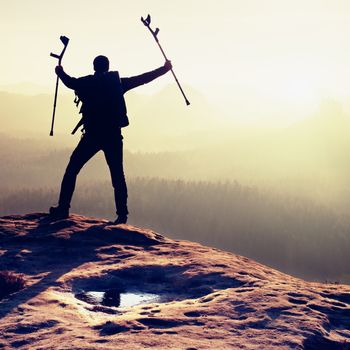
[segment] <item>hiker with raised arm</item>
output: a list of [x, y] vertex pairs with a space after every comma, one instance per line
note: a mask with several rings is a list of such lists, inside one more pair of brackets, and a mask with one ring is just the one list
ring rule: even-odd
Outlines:
[[128, 217], [127, 196], [127, 188], [123, 168], [123, 137], [120, 129], [129, 124], [124, 96], [127, 91], [141, 85], [148, 83], [166, 73], [173, 68], [170, 61], [166, 60], [163, 66], [143, 74], [120, 79], [118, 71], [109, 71], [109, 61], [107, 57], [102, 55], [96, 57], [93, 62], [94, 74], [78, 78], [71, 77], [66, 73], [61, 65], [56, 66], [55, 71], [57, 75], [67, 87], [74, 90], [82, 104], [81, 108], [82, 118], [78, 125], [83, 127], [83, 135], [72, 154], [63, 178], [59, 197], [58, 206], [50, 208], [50, 217], [54, 219], [68, 218], [70, 205], [75, 187], [77, 175], [86, 163], [90, 159], [99, 151], [103, 151], [110, 171], [114, 192], [117, 218], [114, 223], [119, 224], [126, 223]]

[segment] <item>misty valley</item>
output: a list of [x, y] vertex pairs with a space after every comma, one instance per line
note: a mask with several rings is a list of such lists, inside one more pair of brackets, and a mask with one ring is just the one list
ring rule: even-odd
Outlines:
[[[336, 103], [327, 102], [314, 117], [300, 124], [279, 130], [244, 131], [233, 128], [214, 129], [209, 135], [203, 130], [190, 136], [196, 147], [164, 149], [164, 134], [155, 131], [152, 137], [153, 146], [158, 145], [158, 151], [147, 150], [149, 133], [137, 133], [137, 122], [135, 126], [138, 143], [144, 146], [144, 151], [128, 151], [128, 147], [133, 150], [133, 137], [126, 141], [125, 168], [129, 192], [130, 224], [153, 229], [173, 238], [190, 240], [244, 255], [287, 273], [310, 280], [350, 283], [349, 235], [350, 223], [348, 214], [350, 207], [350, 192], [348, 186], [350, 158], [349, 121]], [[56, 203], [60, 184], [74, 141], [62, 142], [59, 136], [55, 143], [45, 137], [27, 137], [8, 132], [0, 136], [0, 161], [2, 165], [0, 175], [0, 215], [17, 214], [33, 212], [47, 212], [49, 206]], [[79, 175], [71, 212], [75, 213], [112, 219], [115, 215], [113, 193], [104, 156], [100, 154], [85, 166]], [[179, 144], [184, 137], [173, 132], [172, 138]]]

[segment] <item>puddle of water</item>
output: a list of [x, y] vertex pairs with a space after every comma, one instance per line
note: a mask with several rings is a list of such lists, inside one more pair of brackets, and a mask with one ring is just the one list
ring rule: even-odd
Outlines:
[[98, 304], [106, 306], [124, 308], [122, 307], [127, 307], [156, 302], [160, 302], [160, 295], [148, 293], [138, 292], [126, 292], [121, 293], [114, 289], [106, 291], [90, 291], [79, 293], [75, 295], [78, 299], [82, 300], [91, 304]]

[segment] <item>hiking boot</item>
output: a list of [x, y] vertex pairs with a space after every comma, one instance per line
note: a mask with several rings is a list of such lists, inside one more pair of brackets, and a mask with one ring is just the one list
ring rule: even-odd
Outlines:
[[128, 218], [127, 215], [123, 215], [122, 217], [120, 214], [114, 222], [114, 224], [118, 225], [119, 224], [126, 224]]
[[49, 212], [49, 214], [50, 218], [58, 220], [63, 219], [65, 219], [69, 217], [69, 209], [67, 208], [63, 208], [59, 206], [55, 207], [50, 207]]

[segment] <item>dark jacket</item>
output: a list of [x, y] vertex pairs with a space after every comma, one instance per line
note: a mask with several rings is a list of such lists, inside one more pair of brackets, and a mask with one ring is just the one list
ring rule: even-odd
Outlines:
[[126, 92], [136, 87], [150, 82], [168, 71], [166, 67], [163, 66], [146, 73], [132, 77], [120, 78], [118, 72], [112, 72], [98, 73], [78, 78], [71, 77], [63, 71], [59, 75], [60, 79], [68, 88], [73, 89], [78, 97], [82, 101], [82, 106], [80, 111], [83, 115], [82, 123], [86, 131], [95, 130], [106, 129], [118, 127], [124, 127], [129, 124], [127, 114], [126, 104], [123, 96]]

